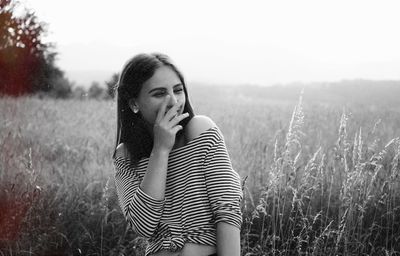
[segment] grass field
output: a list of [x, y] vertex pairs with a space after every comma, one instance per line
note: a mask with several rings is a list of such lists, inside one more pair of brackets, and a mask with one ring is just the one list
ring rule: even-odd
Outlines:
[[[242, 255], [400, 255], [400, 103], [373, 102], [369, 99], [352, 103], [350, 94], [348, 101], [337, 100], [329, 101], [329, 95], [321, 100], [304, 92], [302, 101], [298, 100], [301, 93], [295, 91], [296, 98], [261, 97], [258, 90], [198, 86], [191, 89], [191, 99], [196, 113], [210, 116], [223, 132], [233, 165], [244, 181], [243, 222], [241, 237]], [[113, 178], [114, 169], [111, 158], [115, 141], [116, 117], [116, 106], [114, 101], [41, 99], [27, 98], [0, 98], [0, 255], [143, 255], [145, 241], [128, 230], [117, 202]]]

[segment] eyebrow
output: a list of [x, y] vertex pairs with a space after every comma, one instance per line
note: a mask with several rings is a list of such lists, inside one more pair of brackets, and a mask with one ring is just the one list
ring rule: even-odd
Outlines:
[[[151, 89], [148, 93], [150, 94], [151, 93], [158, 90], [165, 90], [165, 87], [158, 87]], [[183, 86], [183, 84], [179, 83], [173, 86], [174, 88], [179, 86]]]

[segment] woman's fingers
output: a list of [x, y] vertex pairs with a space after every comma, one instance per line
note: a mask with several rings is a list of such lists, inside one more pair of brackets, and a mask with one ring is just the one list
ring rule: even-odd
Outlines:
[[188, 117], [189, 115], [189, 113], [183, 113], [185, 114], [174, 116], [176, 117], [173, 117], [169, 124], [171, 126], [169, 127], [174, 127], [180, 122], [184, 119]]
[[190, 115], [187, 113], [180, 115], [178, 110], [183, 105], [176, 103], [166, 112], [170, 98], [168, 94], [162, 103], [158, 112], [157, 113], [156, 120], [153, 128], [154, 134], [154, 147], [164, 148], [168, 150], [171, 150], [175, 142], [177, 132], [184, 128], [178, 123], [181, 121]]
[[171, 132], [174, 134], [176, 134], [178, 131], [183, 129], [184, 128], [180, 125], [177, 125], [171, 129]]
[[169, 121], [175, 117], [178, 113], [177, 114], [178, 108], [182, 105], [179, 103], [177, 103], [171, 107], [167, 112], [165, 115], [165, 119], [168, 121]]
[[171, 95], [167, 95], [164, 100], [157, 114], [156, 121], [156, 123], [158, 123], [162, 120], [165, 115], [166, 107], [167, 107], [170, 96]]

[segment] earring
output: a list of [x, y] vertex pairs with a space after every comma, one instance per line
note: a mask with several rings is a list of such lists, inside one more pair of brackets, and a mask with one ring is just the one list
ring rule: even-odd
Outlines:
[[140, 110], [136, 107], [134, 107], [133, 111], [136, 115], [139, 111]]

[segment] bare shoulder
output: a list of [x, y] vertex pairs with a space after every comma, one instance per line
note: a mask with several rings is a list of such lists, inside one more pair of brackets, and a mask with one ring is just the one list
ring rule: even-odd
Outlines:
[[202, 115], [195, 115], [189, 122], [186, 127], [185, 130], [185, 134], [188, 141], [189, 141], [199, 136], [200, 134], [209, 129], [217, 126], [214, 121], [210, 118], [206, 116]]
[[129, 158], [129, 152], [127, 148], [127, 145], [125, 143], [121, 143], [117, 146], [116, 150], [115, 157], [118, 157]]

